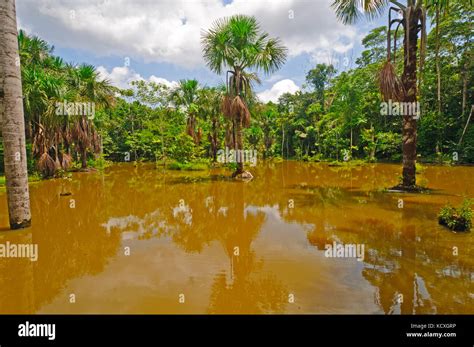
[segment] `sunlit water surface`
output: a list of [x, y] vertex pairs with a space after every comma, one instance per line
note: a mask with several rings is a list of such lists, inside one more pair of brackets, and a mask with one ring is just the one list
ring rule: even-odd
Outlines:
[[[260, 163], [250, 171], [256, 176], [251, 182], [236, 182], [226, 178], [228, 172], [216, 170], [203, 172], [165, 172], [150, 165], [117, 164], [102, 172], [74, 174], [72, 180], [61, 179], [45, 181], [31, 185], [33, 227], [21, 232], [6, 231], [8, 220], [5, 194], [0, 194], [0, 243], [38, 243], [39, 257], [36, 262], [18, 258], [0, 258], [0, 313], [389, 313], [474, 313], [474, 239], [472, 233], [453, 233], [437, 224], [437, 212], [446, 203], [459, 204], [464, 197], [474, 197], [474, 167], [427, 167], [419, 177], [419, 182], [433, 189], [432, 194], [405, 194], [387, 193], [384, 188], [396, 185], [401, 169], [399, 165], [377, 164], [351, 168], [336, 168], [325, 165], [293, 162]], [[335, 243], [364, 245], [363, 259], [325, 257], [325, 246]], [[60, 196], [69, 191], [71, 196]]]

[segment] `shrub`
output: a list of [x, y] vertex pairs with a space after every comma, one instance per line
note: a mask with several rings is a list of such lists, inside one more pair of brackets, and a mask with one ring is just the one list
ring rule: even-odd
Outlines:
[[438, 220], [439, 224], [445, 226], [454, 231], [469, 231], [472, 226], [472, 222], [473, 212], [471, 208], [472, 200], [470, 199], [465, 199], [462, 204], [458, 209], [454, 207], [449, 204], [442, 208], [438, 216]]

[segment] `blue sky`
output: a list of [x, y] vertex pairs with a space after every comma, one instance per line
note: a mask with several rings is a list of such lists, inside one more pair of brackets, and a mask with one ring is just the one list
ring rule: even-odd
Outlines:
[[55, 46], [55, 53], [70, 62], [94, 64], [103, 76], [119, 87], [126, 87], [131, 80], [142, 79], [173, 85], [180, 79], [197, 78], [203, 85], [215, 85], [223, 81], [223, 77], [209, 71], [202, 60], [200, 41], [201, 31], [208, 29], [217, 18], [239, 13], [253, 15], [258, 19], [262, 28], [273, 36], [278, 36], [289, 49], [289, 57], [285, 65], [271, 76], [261, 76], [262, 84], [255, 88], [263, 101], [274, 100], [284, 92], [294, 92], [303, 86], [306, 72], [318, 63], [332, 63], [340, 70], [347, 68], [347, 63], [354, 62], [361, 51], [360, 40], [373, 28], [386, 24], [386, 15], [370, 23], [365, 20], [349, 27], [338, 22], [330, 6], [331, 0], [137, 0], [17, 0], [18, 26], [29, 33], [39, 36]]

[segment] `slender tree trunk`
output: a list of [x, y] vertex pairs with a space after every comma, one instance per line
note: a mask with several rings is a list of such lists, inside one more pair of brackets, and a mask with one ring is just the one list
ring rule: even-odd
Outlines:
[[87, 167], [87, 148], [83, 148], [82, 150], [81, 148], [81, 167], [82, 169], [86, 169]]
[[[405, 30], [404, 49], [404, 69], [402, 77], [402, 82], [404, 86], [406, 94], [403, 101], [409, 103], [417, 102], [417, 44], [418, 24], [420, 16], [420, 10], [415, 10], [413, 6], [407, 8], [408, 15], [405, 15], [406, 26]], [[403, 140], [403, 180], [402, 185], [406, 188], [414, 188], [416, 185], [416, 159], [417, 153], [416, 149], [417, 133], [417, 120], [411, 115], [403, 115], [403, 122], [402, 136]]]
[[15, 0], [1, 0], [0, 5], [0, 113], [4, 150], [4, 162], [6, 181], [6, 186], [10, 225], [11, 229], [25, 228], [31, 225], [30, 201], [29, 196], [25, 134], [21, 76], [19, 60]]
[[468, 75], [468, 61], [467, 59], [463, 66], [463, 74], [462, 72], [463, 80], [462, 99], [462, 115], [464, 116], [466, 108], [467, 98]]
[[[135, 130], [134, 123], [134, 118], [135, 118], [133, 114], [132, 113], [131, 125], [132, 135], [134, 139]], [[134, 160], [136, 163], [137, 159], [137, 153], [135, 145], [134, 146]]]
[[242, 121], [237, 120], [235, 123], [236, 125], [236, 140], [235, 149], [236, 147], [237, 169], [235, 173], [234, 172], [234, 177], [239, 174], [243, 173], [243, 142], [242, 125]]
[[439, 3], [437, 3], [436, 8], [436, 37], [435, 60], [436, 67], [437, 85], [437, 103], [438, 119], [441, 115], [442, 106], [441, 103], [441, 79], [440, 64], [439, 53], [440, 47], [439, 20], [440, 14]]
[[285, 135], [284, 126], [282, 122], [282, 149], [281, 147], [282, 153], [282, 158], [284, 158], [284, 145]]
[[352, 160], [353, 144], [353, 129], [351, 126], [350, 131], [350, 157]]
[[375, 131], [372, 124], [371, 125], [371, 140], [373, 144], [371, 151], [370, 158], [373, 162], [375, 160], [376, 148], [377, 144], [375, 138]]
[[217, 161], [217, 122], [214, 118], [212, 121], [211, 135], [210, 133], [208, 137], [210, 142], [211, 148], [211, 154], [213, 159], [213, 163]]
[[474, 105], [472, 105], [471, 110], [471, 111], [468, 118], [464, 128], [460, 139], [458, 145], [461, 145], [462, 141], [468, 126], [471, 119], [472, 114], [474, 110]]

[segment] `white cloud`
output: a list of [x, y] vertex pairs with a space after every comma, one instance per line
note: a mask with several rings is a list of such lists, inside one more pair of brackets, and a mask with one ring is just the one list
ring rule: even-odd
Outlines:
[[285, 93], [289, 93], [293, 94], [297, 92], [300, 88], [290, 79], [285, 79], [276, 83], [269, 89], [257, 94], [257, 95], [261, 101], [266, 102], [270, 101], [277, 102], [280, 96]]
[[[132, 81], [145, 80], [141, 75], [132, 70], [125, 66], [114, 67], [110, 72], [104, 67], [100, 65], [97, 69], [100, 75], [101, 79], [107, 79], [115, 86], [124, 89], [130, 88], [130, 84]], [[166, 79], [152, 75], [146, 81], [164, 84], [172, 88], [179, 84], [175, 81], [169, 81]]]
[[151, 75], [148, 80], [151, 82], [153, 82], [159, 84], [164, 84], [169, 87], [172, 88], [174, 88], [178, 86], [178, 82], [174, 81], [169, 81], [166, 79], [152, 75]]
[[354, 27], [343, 25], [337, 21], [334, 12], [330, 7], [332, 0], [303, 1], [299, 0], [262, 0], [258, 1], [236, 0], [225, 6], [221, 0], [180, 0], [168, 1], [133, 0], [111, 1], [83, 0], [25, 0], [16, 2], [20, 25], [28, 30], [57, 45], [89, 51], [96, 56], [112, 55], [132, 58], [149, 62], [165, 62], [189, 68], [195, 68], [203, 65], [200, 41], [201, 29], [209, 29], [215, 19], [239, 13], [253, 15], [260, 21], [262, 29], [274, 36], [280, 37], [289, 50], [290, 56], [296, 56], [302, 53], [312, 54], [320, 50], [325, 50], [343, 53], [352, 48], [353, 43], [357, 38], [357, 33]]

